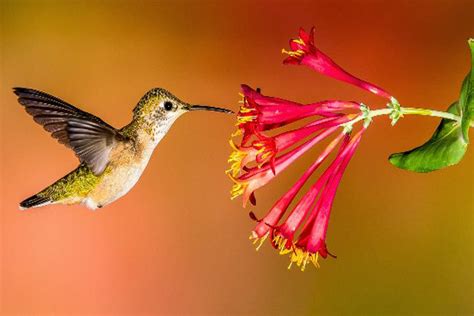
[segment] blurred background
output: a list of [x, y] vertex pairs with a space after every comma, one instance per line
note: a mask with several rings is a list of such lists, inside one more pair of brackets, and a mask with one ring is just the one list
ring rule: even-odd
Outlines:
[[[433, 118], [405, 117], [392, 129], [387, 118], [377, 118], [368, 130], [343, 179], [332, 212], [327, 241], [329, 249], [339, 257], [321, 261], [321, 269], [287, 270], [288, 258], [280, 256], [266, 243], [257, 254], [247, 238], [254, 225], [239, 201], [229, 201], [230, 182], [225, 175], [229, 136], [234, 129], [234, 117], [204, 112], [189, 114], [179, 119], [157, 149], [140, 181], [125, 197], [94, 213], [82, 206], [51, 206], [20, 213], [18, 203], [69, 172], [78, 164], [74, 154], [53, 139], [23, 111], [10, 89], [16, 85], [44, 90], [98, 116], [118, 128], [128, 123], [138, 99], [151, 87], [165, 87], [185, 101], [236, 108], [240, 83], [261, 87], [265, 94], [306, 102], [328, 99], [348, 99], [362, 101], [373, 107], [384, 107], [384, 100], [301, 67], [283, 66], [281, 50], [300, 28], [315, 25], [317, 45], [349, 71], [392, 92], [402, 104], [443, 110], [458, 97], [461, 83], [470, 66], [467, 38], [474, 36], [474, 1], [166, 1], [1, 1], [1, 51], [1, 312], [6, 315], [23, 314], [143, 315], [202, 314], [254, 315], [413, 314], [470, 315], [474, 314], [474, 216], [473, 183], [474, 151], [471, 147], [459, 165], [429, 174], [415, 174], [394, 168], [386, 161], [389, 154], [415, 147], [429, 138], [439, 121]], [[316, 156], [313, 152], [257, 193], [259, 205], [253, 210], [261, 217]]]

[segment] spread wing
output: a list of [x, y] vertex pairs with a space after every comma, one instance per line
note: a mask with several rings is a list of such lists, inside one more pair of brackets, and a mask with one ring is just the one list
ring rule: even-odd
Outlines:
[[91, 114], [78, 109], [70, 104], [60, 99], [43, 92], [37, 90], [25, 88], [14, 88], [14, 93], [19, 97], [18, 101], [33, 118], [35, 122], [39, 124], [61, 143], [73, 149], [80, 161], [87, 164], [94, 174], [99, 175], [104, 171], [109, 161], [109, 155], [112, 149], [117, 142], [124, 140], [123, 136], [114, 128], [97, 117]]

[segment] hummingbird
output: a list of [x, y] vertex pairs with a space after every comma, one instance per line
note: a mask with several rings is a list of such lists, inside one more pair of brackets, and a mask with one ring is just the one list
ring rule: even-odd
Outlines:
[[81, 110], [58, 98], [39, 90], [18, 87], [12, 89], [18, 97], [18, 101], [33, 118], [40, 125], [62, 144], [72, 149], [80, 162], [77, 168], [41, 191], [21, 202], [19, 208], [23, 210], [53, 204], [83, 204], [91, 209], [100, 208], [113, 202], [126, 194], [136, 183], [144, 171], [155, 148], [166, 134], [176, 119], [185, 113], [204, 110], [232, 114], [232, 110], [204, 105], [193, 105], [182, 101], [165, 89], [159, 88], [152, 89], [143, 96], [133, 110], [133, 119], [129, 124], [119, 129], [114, 128], [98, 117]]

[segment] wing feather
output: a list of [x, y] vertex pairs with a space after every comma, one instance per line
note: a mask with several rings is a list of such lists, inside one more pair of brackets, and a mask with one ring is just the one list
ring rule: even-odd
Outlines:
[[19, 97], [18, 102], [25, 107], [26, 112], [32, 116], [35, 122], [39, 124], [55, 138], [61, 143], [74, 150], [80, 161], [86, 163], [93, 172], [97, 175], [102, 173], [105, 169], [109, 161], [109, 156], [111, 151], [117, 143], [124, 140], [124, 137], [114, 128], [97, 117], [89, 113], [83, 111], [58, 98], [43, 92], [37, 90], [26, 88], [14, 88], [14, 93]]

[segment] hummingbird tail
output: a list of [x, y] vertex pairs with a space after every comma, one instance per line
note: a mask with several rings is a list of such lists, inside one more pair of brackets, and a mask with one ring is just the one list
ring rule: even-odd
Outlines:
[[38, 195], [33, 195], [20, 203], [20, 210], [25, 210], [31, 208], [43, 206], [49, 204], [53, 202], [50, 198]]

